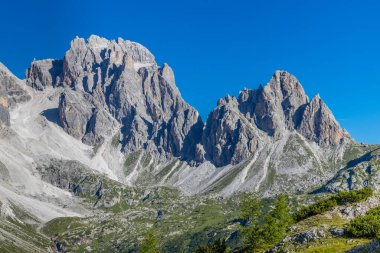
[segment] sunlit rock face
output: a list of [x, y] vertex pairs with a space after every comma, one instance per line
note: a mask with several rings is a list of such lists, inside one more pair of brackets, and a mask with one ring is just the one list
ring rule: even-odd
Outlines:
[[254, 155], [259, 148], [281, 139], [289, 132], [296, 131], [306, 138], [323, 146], [335, 146], [352, 140], [347, 132], [341, 128], [328, 108], [318, 95], [310, 101], [299, 81], [292, 75], [285, 71], [276, 71], [268, 84], [264, 87], [260, 86], [257, 90], [246, 89], [240, 92], [238, 98], [228, 96], [218, 101], [218, 105], [210, 114], [207, 120], [203, 138], [206, 158], [212, 161], [218, 166], [230, 164], [236, 164]]
[[307, 139], [315, 142], [322, 146], [335, 146], [351, 140], [346, 131], [339, 126], [331, 112], [318, 95], [310, 101], [299, 81], [292, 75], [285, 71], [276, 71], [271, 79], [265, 87], [260, 86], [257, 90], [246, 89], [240, 92], [238, 98], [229, 96], [219, 100], [216, 108], [212, 111], [204, 124], [200, 118], [198, 112], [184, 101], [176, 85], [173, 70], [166, 64], [158, 66], [153, 55], [143, 45], [123, 39], [109, 40], [96, 36], [91, 36], [86, 40], [78, 37], [73, 40], [69, 49], [62, 60], [42, 60], [33, 62], [27, 72], [26, 84], [38, 90], [44, 90], [51, 87], [62, 89], [58, 107], [59, 122], [66, 132], [90, 145], [100, 145], [105, 138], [120, 132], [123, 152], [128, 153], [140, 150], [145, 150], [161, 158], [178, 157], [195, 165], [208, 161], [219, 167], [229, 164], [237, 164], [250, 157], [267, 144], [280, 140], [289, 132], [296, 131]]
[[10, 116], [9, 109], [14, 108], [18, 103], [22, 103], [30, 100], [30, 96], [22, 87], [24, 84], [22, 80], [20, 80], [15, 76], [0, 62], [0, 127], [9, 126], [10, 124]]
[[173, 156], [188, 159], [194, 157], [195, 147], [200, 138], [203, 125], [197, 111], [184, 101], [175, 84], [175, 78], [172, 70], [166, 63], [162, 67], [158, 66], [153, 55], [144, 47], [137, 43], [121, 39], [111, 41], [97, 36], [90, 36], [86, 42], [83, 38], [75, 38], [71, 43], [71, 47], [66, 53], [63, 60], [46, 60], [33, 62], [27, 73], [27, 84], [39, 90], [49, 87], [64, 87], [59, 104], [59, 117], [60, 123], [68, 133], [88, 144], [95, 145], [101, 143], [103, 137], [111, 135], [120, 129], [122, 136], [121, 140], [123, 151], [127, 153], [143, 149], [164, 158]]

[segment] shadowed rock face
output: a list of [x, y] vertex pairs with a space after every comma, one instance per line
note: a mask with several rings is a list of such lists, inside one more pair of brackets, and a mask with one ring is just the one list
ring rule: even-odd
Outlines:
[[55, 87], [59, 85], [61, 81], [63, 68], [63, 60], [58, 60], [48, 59], [46, 60], [33, 61], [27, 71], [27, 78], [26, 80], [28, 85], [38, 90], [42, 90], [48, 87]]
[[289, 132], [296, 131], [306, 138], [323, 146], [334, 146], [351, 140], [349, 136], [339, 125], [328, 108], [318, 96], [310, 101], [298, 80], [286, 71], [276, 71], [267, 85], [256, 90], [244, 89], [237, 98], [228, 96], [218, 101], [218, 105], [210, 114], [205, 125], [201, 120], [197, 111], [185, 102], [176, 86], [173, 71], [168, 65], [158, 66], [153, 55], [144, 47], [137, 43], [120, 39], [111, 41], [97, 36], [91, 36], [87, 41], [81, 38], [74, 38], [63, 60], [50, 60], [34, 61], [27, 72], [27, 84], [38, 90], [60, 86], [64, 88], [58, 107], [60, 124], [66, 132], [90, 145], [100, 144], [104, 137], [110, 136], [120, 130], [122, 136], [121, 140], [123, 152], [129, 153], [143, 149], [162, 158], [178, 157], [193, 163], [200, 163], [207, 160], [218, 166], [238, 163], [252, 156], [266, 145], [280, 140]]

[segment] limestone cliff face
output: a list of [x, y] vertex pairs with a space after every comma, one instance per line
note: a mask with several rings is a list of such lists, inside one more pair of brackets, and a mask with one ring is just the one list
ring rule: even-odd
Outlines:
[[328, 108], [318, 96], [310, 101], [299, 81], [292, 75], [285, 71], [276, 71], [271, 79], [265, 87], [260, 86], [257, 90], [244, 89], [237, 98], [228, 96], [218, 101], [218, 105], [209, 115], [205, 125], [201, 120], [197, 111], [185, 102], [176, 86], [173, 71], [166, 63], [160, 68], [149, 50], [137, 43], [122, 39], [110, 40], [91, 35], [86, 41], [82, 38], [75, 38], [62, 60], [50, 60], [34, 61], [28, 69], [26, 83], [37, 90], [43, 90], [49, 87], [64, 87], [58, 107], [59, 115], [59, 122], [66, 132], [90, 145], [99, 145], [103, 139], [120, 131], [123, 152], [129, 153], [143, 149], [150, 153], [164, 158], [177, 157], [197, 165], [207, 160], [217, 166], [236, 164], [254, 155], [265, 146], [280, 140], [290, 132], [296, 131], [307, 139], [326, 147], [339, 145], [352, 140], [345, 130], [341, 128]]
[[8, 102], [8, 106], [11, 108], [15, 107], [17, 103], [22, 103], [27, 101], [31, 98], [27, 91], [22, 87], [26, 84], [24, 84], [24, 81], [19, 79], [14, 75], [1, 63], [0, 64], [0, 87], [4, 93], [7, 97]]
[[345, 130], [341, 128], [330, 110], [320, 97], [319, 95], [316, 95], [310, 102], [304, 106], [297, 129], [301, 134], [310, 140], [314, 141], [324, 146], [336, 145], [341, 144], [350, 139], [349, 134]]
[[10, 116], [8, 106], [8, 100], [7, 96], [4, 91], [0, 88], [0, 128], [4, 127], [5, 126], [9, 126], [10, 124]]
[[59, 119], [62, 126], [66, 132], [75, 137], [82, 140], [85, 144], [94, 145], [100, 144], [104, 141], [104, 137], [111, 136], [118, 125], [117, 121], [103, 108], [93, 98], [71, 90], [67, 88], [60, 96], [58, 110], [59, 108]]
[[63, 60], [34, 61], [27, 73], [27, 84], [39, 90], [52, 86], [62, 86], [65, 90], [61, 97], [59, 105], [59, 115], [60, 123], [68, 133], [88, 144], [95, 145], [101, 142], [102, 137], [107, 136], [118, 130], [114, 120], [119, 124], [122, 135], [122, 141], [123, 150], [127, 153], [143, 149], [164, 157], [174, 156], [187, 158], [192, 157], [200, 135], [193, 132], [202, 131], [202, 124], [197, 111], [186, 103], [182, 98], [176, 86], [173, 71], [168, 65], [158, 66], [153, 55], [144, 47], [137, 43], [120, 39], [112, 41], [92, 35], [87, 41], [81, 38], [74, 38]]
[[250, 119], [244, 116], [239, 109], [239, 103], [237, 99], [228, 95], [225, 99], [219, 99], [217, 108], [211, 112], [207, 120], [202, 141], [206, 152], [205, 155], [207, 160], [211, 160], [216, 166], [222, 166], [228, 164], [236, 164], [253, 154], [258, 149], [260, 132]]
[[48, 87], [55, 87], [59, 85], [61, 81], [61, 77], [63, 65], [63, 60], [58, 60], [48, 59], [46, 60], [32, 61], [30, 68], [27, 71], [27, 78], [26, 80], [27, 84], [38, 90], [42, 90]]
[[352, 140], [347, 132], [341, 128], [324, 102], [317, 96], [310, 101], [304, 91], [303, 87], [295, 77], [284, 71], [276, 71], [270, 81], [264, 88], [260, 86], [257, 90], [246, 89], [240, 93], [238, 99], [228, 96], [220, 101], [207, 120], [203, 138], [206, 159], [213, 161], [215, 165], [220, 166], [238, 163], [254, 155], [259, 148], [281, 139], [287, 132], [297, 131], [306, 138], [323, 146], [335, 146]]
[[10, 116], [9, 109], [15, 107], [17, 103], [27, 102], [30, 98], [30, 96], [22, 87], [22, 81], [15, 76], [0, 62], [0, 128], [6, 126], [10, 126]]
[[308, 102], [308, 98], [305, 93], [302, 86], [296, 78], [290, 74], [284, 71], [276, 71], [268, 84], [264, 88], [260, 86], [259, 89], [254, 91], [247, 89], [240, 93], [239, 98], [239, 108], [246, 117], [253, 119], [258, 128], [277, 139], [280, 138], [285, 130], [292, 130], [297, 123], [300, 107]]

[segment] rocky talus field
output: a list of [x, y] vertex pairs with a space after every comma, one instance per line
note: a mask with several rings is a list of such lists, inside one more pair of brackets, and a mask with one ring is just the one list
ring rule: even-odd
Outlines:
[[[167, 63], [159, 65], [150, 51], [138, 43], [122, 39], [110, 40], [93, 35], [86, 39], [74, 37], [67, 52], [59, 59], [34, 60], [26, 71], [26, 77], [21, 80], [0, 62], [0, 252], [263, 252], [380, 252], [380, 224], [373, 221], [380, 217], [380, 145], [369, 145], [358, 143], [339, 124], [328, 107], [318, 94], [310, 99], [295, 76], [285, 71], [276, 71], [265, 86], [242, 90], [237, 97], [227, 96], [218, 100], [206, 119], [202, 119], [197, 111], [183, 99], [177, 87], [173, 70]], [[273, 210], [278, 197], [285, 194], [293, 220], [279, 240], [260, 249], [249, 248], [244, 239], [244, 229], [248, 226], [242, 215], [242, 207], [247, 193], [254, 193], [266, 212]], [[156, 240], [156, 251], [145, 251], [141, 245], [152, 230]], [[366, 219], [374, 223], [371, 229], [378, 227], [373, 236], [369, 236], [368, 228], [357, 224]], [[204, 248], [222, 240], [228, 249], [223, 251]], [[366, 189], [372, 190], [368, 196], [356, 198]], [[346, 192], [351, 192], [355, 197], [347, 197]], [[296, 216], [304, 211], [308, 216]]]

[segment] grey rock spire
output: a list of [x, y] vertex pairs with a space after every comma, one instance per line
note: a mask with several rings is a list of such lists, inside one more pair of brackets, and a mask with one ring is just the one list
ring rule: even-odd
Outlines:
[[351, 139], [349, 135], [338, 123], [335, 119], [331, 111], [320, 97], [318, 93], [310, 102], [311, 103], [306, 104], [301, 115], [300, 121], [297, 127], [297, 131], [298, 131], [304, 136], [308, 139], [316, 142], [324, 146], [337, 145]]

